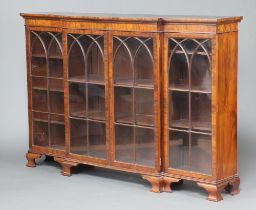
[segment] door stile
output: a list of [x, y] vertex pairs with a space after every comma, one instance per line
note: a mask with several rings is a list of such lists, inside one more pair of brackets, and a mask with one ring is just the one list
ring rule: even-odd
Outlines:
[[163, 100], [163, 132], [162, 130], [163, 136], [163, 142], [164, 146], [163, 155], [163, 164], [164, 172], [166, 173], [168, 170], [168, 163], [169, 158], [168, 157], [169, 151], [168, 136], [169, 138], [168, 131], [168, 36], [169, 35], [165, 34], [163, 36], [163, 49], [162, 53], [163, 59]]
[[70, 138], [69, 119], [69, 97], [68, 78], [68, 61], [67, 42], [67, 32], [64, 28], [62, 31], [63, 55], [63, 66], [64, 90], [64, 101], [65, 125], [65, 154], [68, 154], [70, 151]]
[[218, 46], [217, 37], [218, 36], [214, 35], [211, 40], [212, 42], [212, 61], [211, 66], [212, 72], [211, 76], [212, 80], [212, 103], [211, 107], [212, 123], [212, 176], [215, 180], [217, 177], [217, 154], [218, 148], [217, 150], [218, 142], [217, 136], [218, 126], [217, 128], [218, 122], [218, 73], [218, 59], [217, 61], [218, 53]]
[[115, 148], [114, 143], [115, 145], [115, 140], [114, 135], [115, 137], [114, 130], [114, 90], [113, 83], [114, 85], [113, 76], [113, 39], [112, 41], [113, 34], [110, 30], [107, 34], [107, 44], [108, 44], [107, 48], [108, 60], [107, 65], [108, 63], [108, 86], [109, 90], [108, 94], [109, 98], [109, 151], [110, 165], [114, 165], [113, 164], [115, 157]]
[[111, 161], [111, 156], [112, 156], [110, 147], [111, 143], [110, 142], [110, 118], [110, 96], [109, 77], [109, 63], [111, 59], [110, 57], [109, 50], [109, 33], [107, 32], [103, 32], [104, 40], [104, 71], [105, 89], [105, 117], [106, 135], [106, 155], [107, 155], [106, 159], [108, 163], [109, 166]]
[[[164, 159], [164, 173], [168, 174], [168, 175], [177, 177], [190, 176], [195, 178], [193, 179], [209, 179], [214, 181], [216, 178], [217, 148], [217, 141], [216, 137], [217, 127], [217, 115], [218, 111], [217, 104], [217, 82], [218, 78], [217, 69], [217, 50], [218, 48], [215, 34], [186, 34], [168, 33], [164, 33], [163, 62], [163, 74], [164, 79], [163, 86], [164, 84], [163, 93], [163, 123], [164, 121], [163, 129], [163, 133], [164, 149], [163, 153]], [[211, 86], [212, 99], [211, 104], [211, 115], [212, 119], [211, 121], [212, 131], [211, 136], [212, 134], [211, 141], [211, 152], [212, 152], [211, 156], [212, 160], [211, 164], [212, 174], [206, 174], [198, 172], [195, 172], [178, 169], [170, 168], [169, 165], [169, 120], [169, 103], [168, 82], [169, 78], [168, 59], [168, 52], [169, 48], [168, 44], [168, 40], [170, 37], [175, 38], [184, 38], [184, 37], [193, 39], [210, 39], [212, 43], [211, 45], [212, 47], [211, 51], [212, 55], [212, 59], [210, 67], [211, 67], [211, 77], [212, 81]]]
[[161, 172], [161, 111], [160, 113], [161, 107], [161, 80], [160, 76], [161, 58], [160, 54], [161, 46], [161, 37], [159, 33], [156, 33], [153, 37], [154, 65], [153, 71], [154, 71], [153, 75], [154, 79], [154, 105], [155, 125], [155, 129], [154, 127], [155, 133], [155, 169], [159, 172]]
[[26, 45], [26, 54], [27, 72], [27, 85], [28, 103], [28, 111], [29, 129], [29, 149], [31, 149], [33, 145], [33, 141], [32, 116], [32, 89], [31, 72], [31, 65], [30, 58], [31, 60], [30, 52], [31, 48], [30, 43], [30, 31], [28, 27], [26, 25], [25, 29]]

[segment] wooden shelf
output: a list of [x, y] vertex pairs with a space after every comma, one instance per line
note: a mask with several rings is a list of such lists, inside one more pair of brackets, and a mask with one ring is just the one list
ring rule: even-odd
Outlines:
[[74, 118], [72, 117], [77, 118], [87, 118], [87, 114], [84, 112], [72, 112], [71, 114], [70, 112], [70, 117], [71, 117]]
[[154, 125], [154, 117], [153, 115], [137, 114], [135, 116], [136, 125], [142, 125], [149, 126], [153, 127]]
[[81, 117], [81, 114], [79, 117], [74, 115], [68, 117], [71, 119], [79, 120], [88, 121], [101, 123], [105, 123], [105, 119], [96, 119], [85, 117]]
[[[48, 56], [48, 59], [56, 59], [61, 60], [64, 58], [62, 56], [56, 55], [52, 55]], [[38, 58], [42, 58], [46, 59], [46, 55], [44, 54], [32, 54], [31, 57]]]
[[196, 121], [192, 121], [191, 124], [191, 128], [189, 122], [190, 121], [185, 119], [183, 120], [172, 120], [170, 123], [170, 128], [176, 128], [189, 129], [189, 127], [191, 130], [204, 131], [211, 131], [211, 122]]
[[90, 111], [87, 113], [88, 119], [99, 120], [104, 121], [105, 119], [105, 112], [95, 111]]
[[209, 131], [211, 131], [211, 122], [196, 121], [192, 121], [191, 124], [191, 129], [194, 130]]
[[47, 88], [41, 87], [32, 87], [33, 91], [34, 90], [47, 91]]
[[69, 82], [80, 83], [86, 83], [86, 80], [84, 75], [80, 76], [76, 76], [74, 78], [74, 76], [69, 78], [68, 80]]
[[[195, 55], [198, 55], [207, 56], [207, 53], [204, 51], [197, 51]], [[177, 54], [184, 54], [184, 51], [180, 50], [175, 50], [174, 53]], [[192, 55], [193, 53], [194, 52], [190, 50], [186, 50], [186, 52], [188, 55]], [[211, 56], [211, 53], [208, 53], [209, 56]]]
[[49, 120], [37, 118], [33, 118], [33, 121], [42, 122], [48, 123], [49, 121]]
[[60, 150], [65, 150], [65, 146], [55, 145], [51, 145], [49, 146], [53, 149]]
[[62, 89], [50, 88], [49, 91], [56, 92], [62, 92], [63, 94], [64, 90]]
[[170, 125], [170, 127], [176, 127], [180, 128], [189, 129], [190, 125], [189, 127], [189, 120], [187, 119], [183, 119], [181, 120], [171, 120]]
[[175, 88], [171, 87], [173, 88], [169, 88], [169, 91], [176, 91], [185, 92], [198, 93], [202, 93], [211, 94], [211, 91], [206, 90], [194, 89], [179, 88]]
[[68, 81], [70, 82], [77, 83], [92, 84], [101, 85], [105, 85], [105, 82], [104, 81], [89, 79], [91, 80], [87, 80], [84, 76], [79, 76], [75, 77], [70, 77]]
[[114, 83], [114, 87], [120, 87], [131, 88], [135, 88], [148, 89], [152, 90], [154, 89], [154, 85], [137, 84], [127, 83]]
[[[48, 89], [47, 88], [39, 87], [32, 87], [33, 90], [47, 91]], [[56, 92], [62, 92], [63, 94], [64, 90], [62, 89], [58, 89], [50, 88], [49, 91]]]

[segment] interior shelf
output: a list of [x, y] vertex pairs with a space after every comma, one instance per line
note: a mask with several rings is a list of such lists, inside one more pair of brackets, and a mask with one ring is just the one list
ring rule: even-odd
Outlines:
[[193, 89], [182, 88], [181, 86], [181, 88], [175, 87], [171, 87], [170, 86], [169, 91], [175, 91], [179, 92], [178, 91], [182, 92], [186, 92], [199, 93], [203, 93], [210, 94], [211, 92], [212, 91], [202, 90], [201, 90], [198, 88], [193, 87]]
[[192, 121], [191, 124], [191, 129], [203, 131], [211, 131], [211, 122], [203, 121]]
[[80, 76], [75, 76], [69, 77], [69, 82], [84, 83], [86, 83], [86, 80], [84, 75], [78, 75]]
[[209, 131], [211, 131], [211, 122], [197, 121], [192, 121], [190, 126], [189, 121], [190, 120], [183, 119], [185, 120], [180, 119], [182, 120], [173, 120], [170, 125], [170, 128], [180, 128], [187, 129], [191, 128], [191, 130]]
[[83, 77], [85, 76], [77, 76], [75, 77], [70, 77], [68, 81], [70, 82], [77, 83], [83, 83], [92, 84], [105, 85], [105, 82], [103, 81], [98, 80], [94, 79], [91, 79], [87, 80], [89, 79], [85, 80], [87, 79]]
[[[205, 52], [205, 51], [198, 51], [197, 50], [196, 55], [207, 56], [207, 55], [211, 56], [211, 53], [206, 52], [208, 53]], [[180, 50], [176, 50], [174, 51], [170, 51], [176, 54], [184, 54], [184, 51]], [[191, 50], [190, 50], [186, 50], [186, 53], [189, 55], [191, 55], [195, 52]]]
[[[47, 57], [49, 59], [55, 59], [62, 60], [63, 59], [62, 55], [51, 55]], [[46, 55], [43, 53], [41, 54], [32, 54], [31, 57], [38, 58], [42, 58], [46, 59]]]
[[93, 119], [103, 121], [105, 120], [105, 112], [103, 111], [88, 111], [88, 115], [87, 113], [88, 119], [92, 119], [93, 121]]
[[70, 117], [79, 118], [86, 118], [87, 116], [85, 112], [83, 111], [79, 112], [72, 112], [70, 113]]

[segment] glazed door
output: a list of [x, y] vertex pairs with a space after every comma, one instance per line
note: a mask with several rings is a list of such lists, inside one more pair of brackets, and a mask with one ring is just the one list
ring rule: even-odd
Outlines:
[[27, 30], [28, 44], [29, 44], [28, 53], [29, 62], [28, 63], [30, 72], [28, 74], [29, 79], [28, 81], [28, 85], [30, 105], [30, 124], [32, 124], [30, 139], [31, 139], [30, 144], [33, 147], [37, 147], [37, 150], [60, 150], [64, 151], [65, 147], [65, 136], [64, 113], [64, 100], [63, 77], [63, 61], [62, 38], [62, 33], [57, 29], [45, 29], [33, 30], [32, 28]]
[[164, 116], [165, 124], [164, 132], [165, 134], [165, 144], [166, 148], [165, 155], [165, 165], [166, 171], [172, 174], [177, 174], [184, 175], [191, 173], [190, 175], [196, 177], [212, 176], [213, 158], [213, 131], [212, 124], [213, 120], [212, 115], [212, 63], [213, 41], [209, 35], [193, 35], [175, 36], [169, 33], [165, 38], [165, 70], [164, 74], [165, 80], [164, 90], [165, 106]]
[[111, 156], [112, 164], [117, 167], [129, 168], [130, 170], [155, 171], [159, 171], [160, 167], [159, 142], [159, 130], [160, 122], [159, 113], [160, 109], [159, 66], [159, 39], [158, 35], [146, 33], [138, 33], [112, 32], [109, 37], [111, 45], [110, 56], [112, 60], [109, 67], [110, 75], [110, 94], [111, 98], [110, 109], [110, 128], [111, 150]]
[[105, 48], [106, 44], [105, 34], [102, 32], [75, 31], [69, 30], [65, 32], [66, 36], [67, 50], [66, 48], [67, 64], [67, 101], [67, 123], [69, 128], [68, 145], [69, 156], [84, 160], [102, 163], [106, 163], [108, 158], [107, 145], [108, 136], [107, 135], [107, 108], [108, 92], [107, 79], [108, 77], [106, 65], [106, 52]]

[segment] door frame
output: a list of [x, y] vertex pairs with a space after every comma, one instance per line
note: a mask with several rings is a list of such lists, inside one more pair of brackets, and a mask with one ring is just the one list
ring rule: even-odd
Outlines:
[[[185, 33], [164, 33], [163, 48], [162, 55], [163, 53], [163, 80], [164, 78], [163, 87], [163, 142], [164, 146], [163, 157], [163, 169], [167, 176], [186, 177], [191, 177], [191, 179], [199, 179], [216, 180], [217, 160], [217, 155], [216, 151], [217, 145], [217, 80], [218, 76], [217, 71], [217, 57], [216, 38], [216, 34], [207, 34]], [[168, 82], [169, 78], [168, 59], [168, 38], [185, 38], [192, 39], [190, 38], [200, 39], [207, 38], [211, 39], [212, 45], [211, 54], [212, 52], [211, 61], [211, 91], [212, 89], [211, 98], [211, 114], [212, 118], [211, 122], [212, 128], [212, 144], [211, 144], [212, 174], [210, 175], [197, 172], [188, 171], [179, 169], [169, 168], [169, 128], [168, 130], [169, 124], [169, 101]]]
[[[108, 47], [109, 61], [109, 82], [110, 112], [109, 120], [110, 130], [110, 159], [110, 163], [113, 167], [118, 168], [129, 169], [141, 173], [154, 173], [159, 174], [161, 171], [161, 145], [160, 141], [161, 137], [160, 105], [161, 107], [160, 98], [161, 91], [160, 84], [160, 67], [161, 63], [160, 52], [160, 46], [161, 42], [160, 37], [160, 33], [145, 32], [141, 32], [113, 31], [108, 31], [108, 41], [109, 49]], [[153, 75], [154, 79], [154, 104], [155, 126], [154, 130], [155, 134], [155, 155], [154, 160], [155, 164], [154, 167], [145, 166], [132, 163], [128, 163], [117, 161], [115, 161], [115, 139], [114, 116], [114, 94], [113, 71], [113, 38], [115, 36], [128, 36], [135, 37], [133, 36], [142, 37], [153, 37], [153, 49], [154, 65], [153, 69], [154, 69]]]
[[[57, 32], [62, 33], [62, 29], [61, 28], [53, 27], [49, 27], [29, 26], [25, 26], [26, 49], [26, 53], [27, 73], [27, 84], [28, 104], [28, 112], [29, 132], [29, 152], [31, 152], [49, 155], [57, 155], [61, 156], [65, 154], [65, 150], [63, 150], [42, 146], [34, 145], [33, 142], [33, 121], [32, 100], [32, 85], [31, 64], [31, 50], [30, 35], [31, 31], [48, 32]], [[62, 50], [64, 50], [64, 46], [63, 39], [62, 42]], [[64, 51], [63, 52], [63, 64], [64, 62]], [[48, 130], [48, 134], [49, 136], [49, 132]], [[48, 65], [47, 70], [49, 67]], [[49, 119], [48, 122], [49, 124]], [[49, 125], [48, 128], [49, 130]], [[66, 131], [66, 126], [65, 129]]]
[[[109, 111], [109, 96], [108, 91], [109, 93], [108, 82], [108, 57], [107, 48], [108, 50], [107, 41], [107, 31], [98, 30], [76, 29], [69, 29], [63, 28], [63, 45], [64, 61], [63, 65], [64, 67], [63, 72], [64, 70], [64, 90], [65, 124], [66, 129], [65, 138], [66, 152], [65, 156], [67, 159], [71, 159], [75, 161], [103, 165], [108, 165], [109, 161], [109, 125], [108, 121]], [[70, 153], [70, 132], [69, 109], [69, 93], [68, 70], [68, 50], [67, 35], [71, 33], [71, 34], [92, 35], [103, 35], [104, 39], [104, 76], [105, 98], [105, 129], [106, 137], [105, 135], [106, 141], [106, 159], [97, 158], [97, 157], [81, 155]]]

